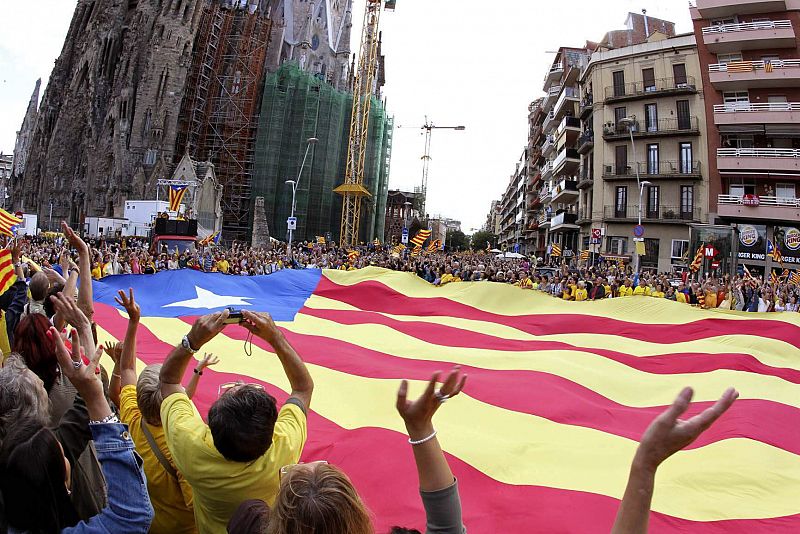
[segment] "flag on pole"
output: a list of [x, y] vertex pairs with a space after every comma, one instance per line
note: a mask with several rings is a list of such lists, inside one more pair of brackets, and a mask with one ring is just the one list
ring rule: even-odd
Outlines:
[[411, 240], [411, 244], [421, 247], [424, 243], [431, 235], [431, 230], [423, 229], [418, 232], [415, 237]]
[[582, 250], [580, 253], [580, 260], [583, 261], [588, 261], [590, 256], [590, 251], [588, 250]]
[[22, 223], [22, 220], [6, 211], [0, 208], [0, 234], [5, 235], [9, 237], [15, 237], [15, 230], [14, 228]]
[[360, 252], [356, 250], [352, 250], [348, 251], [348, 262], [352, 264], [354, 264], [360, 255]]
[[381, 245], [381, 241], [376, 237], [373, 242], [373, 245], [377, 247], [380, 247]]
[[795, 271], [790, 275], [789, 279], [789, 283], [793, 285], [800, 285], [800, 271]]
[[177, 212], [178, 211], [188, 187], [189, 186], [183, 185], [171, 185], [169, 192], [169, 210]]
[[751, 279], [753, 278], [747, 266], [743, 264], [742, 264], [744, 275], [744, 279]]
[[324, 236], [316, 236], [316, 243], [319, 245], [326, 245], [326, 240]]
[[401, 254], [406, 248], [405, 244], [400, 243], [402, 244], [397, 244], [394, 248], [393, 246], [392, 252], [395, 254]]
[[778, 276], [776, 271], [773, 270], [771, 273], [771, 282], [773, 285], [777, 285], [779, 280], [778, 281]]
[[[314, 377], [315, 395], [308, 411], [309, 429], [301, 461], [326, 459], [349, 475], [373, 513], [376, 533], [424, 516], [407, 436], [394, 406], [401, 377], [410, 380], [408, 399], [418, 398], [434, 372], [459, 364], [469, 377], [463, 394], [451, 399], [436, 414], [436, 428], [446, 429], [441, 445], [464, 492], [463, 522], [473, 533], [594, 533], [608, 531], [618, 508], [637, 441], [653, 418], [667, 407], [688, 382], [696, 388], [687, 418], [708, 408], [728, 385], [743, 391], [742, 397], [687, 449], [667, 459], [658, 472], [650, 522], [651, 533], [710, 534], [800, 533], [799, 369], [794, 355], [800, 348], [798, 314], [723, 314], [653, 298], [639, 303], [624, 299], [604, 299], [588, 306], [498, 284], [451, 284], [437, 288], [408, 273], [372, 268], [352, 272], [320, 269], [287, 270], [259, 277], [219, 276], [187, 270], [146, 275], [109, 277], [93, 284], [98, 342], [124, 340], [127, 323], [113, 299], [119, 289], [133, 288], [142, 313], [137, 340], [137, 366], [162, 362], [196, 316], [218, 311], [238, 299], [248, 310], [269, 313]], [[192, 401], [204, 419], [222, 384], [238, 380], [262, 385], [282, 405], [289, 396], [289, 386], [273, 347], [254, 336], [252, 358], [241, 354], [248, 332], [240, 325], [229, 325], [206, 347], [227, 357], [205, 371]], [[387, 492], [387, 479], [396, 487]]]
[[412, 251], [411, 254], [412, 257], [418, 257], [422, 252], [422, 246], [420, 245], [416, 245]]
[[561, 257], [562, 253], [562, 251], [561, 246], [557, 243], [552, 243], [550, 256], [553, 257]]
[[12, 260], [12, 255], [10, 249], [2, 249], [0, 252], [0, 296], [4, 293], [17, 281], [17, 277], [15, 273], [15, 269]]
[[436, 252], [442, 248], [442, 241], [437, 239], [429, 244], [428, 249], [428, 253], [432, 253]]
[[705, 243], [701, 243], [689, 268], [692, 273], [699, 271], [703, 264]]
[[774, 261], [778, 262], [783, 268], [783, 261], [782, 254], [779, 249], [779, 248], [775, 246], [772, 240], [767, 240], [767, 255], [771, 257]]
[[198, 243], [202, 246], [208, 246], [213, 242], [215, 245], [218, 244], [221, 236], [221, 230], [208, 235]]

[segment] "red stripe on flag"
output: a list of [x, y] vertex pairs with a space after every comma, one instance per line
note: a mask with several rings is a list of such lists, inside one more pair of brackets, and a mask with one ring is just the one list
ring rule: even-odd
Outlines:
[[558, 335], [578, 333], [593, 334], [611, 334], [632, 339], [662, 344], [694, 341], [711, 337], [748, 333], [785, 342], [800, 349], [800, 327], [787, 323], [762, 319], [749, 319], [745, 322], [722, 319], [703, 319], [683, 324], [640, 324], [598, 316], [574, 314], [560, 314], [507, 316], [486, 311], [442, 297], [408, 297], [377, 281], [361, 282], [352, 286], [342, 286], [323, 276], [314, 294], [320, 296], [346, 303], [366, 311], [403, 315], [455, 317], [497, 323], [536, 335]]

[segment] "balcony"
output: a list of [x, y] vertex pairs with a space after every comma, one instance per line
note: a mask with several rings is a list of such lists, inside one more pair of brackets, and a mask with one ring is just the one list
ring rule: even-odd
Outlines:
[[626, 165], [608, 165], [604, 166], [603, 179], [607, 181], [635, 180], [637, 169], [641, 180], [677, 179], [688, 180], [698, 180], [702, 178], [700, 161], [692, 161], [690, 167], [689, 162], [663, 161], [658, 162], [640, 163], [629, 163]]
[[574, 231], [579, 230], [579, 226], [577, 224], [578, 214], [563, 212], [556, 215], [552, 218], [550, 227], [552, 232], [561, 231]]
[[[633, 135], [635, 139], [641, 139], [672, 136], [696, 136], [700, 134], [698, 117], [692, 116], [691, 117], [669, 118], [658, 119], [652, 123], [642, 126], [638, 121], [634, 126]], [[603, 138], [608, 141], [629, 139], [630, 135], [627, 125], [605, 125], [603, 129]]]
[[702, 29], [704, 43], [709, 51], [716, 54], [758, 49], [795, 48], [795, 34], [790, 20], [781, 20], [733, 24], [721, 24], [708, 27]]
[[760, 148], [720, 148], [717, 152], [717, 165], [720, 170], [733, 171], [754, 171], [763, 173], [800, 172], [800, 149]]
[[552, 218], [551, 214], [544, 212], [540, 212], [537, 216], [537, 223], [539, 228], [544, 228], [549, 226]]
[[591, 210], [586, 207], [587, 206], [582, 206], [579, 210], [576, 222], [577, 225], [582, 226], [587, 224], [591, 224], [592, 216]]
[[[683, 224], [701, 221], [701, 209], [697, 208], [685, 210], [678, 206], [659, 206], [651, 210], [644, 203], [642, 206], [642, 221], [650, 223]], [[619, 209], [615, 206], [604, 206], [604, 218], [608, 220], [613, 220], [619, 222], [637, 222], [639, 215], [639, 206], [635, 205]]]
[[579, 114], [580, 119], [586, 121], [593, 112], [593, 93], [586, 93], [586, 94], [580, 103]]
[[800, 59], [786, 59], [787, 60], [757, 61], [742, 61], [713, 64], [709, 65], [709, 75], [711, 84], [718, 90], [730, 90], [760, 88], [795, 87], [800, 85]]
[[684, 79], [666, 78], [658, 79], [645, 83], [644, 81], [612, 86], [605, 88], [605, 101], [608, 103], [672, 95], [693, 94], [697, 92], [697, 87], [694, 78], [689, 76]]
[[583, 155], [589, 153], [593, 149], [594, 145], [594, 134], [593, 130], [587, 130], [578, 138], [577, 145], [577, 150], [579, 154]]
[[714, 104], [714, 120], [716, 125], [737, 125], [760, 124], [795, 124], [800, 122], [800, 103], [745, 103]]
[[786, 0], [697, 0], [696, 5], [701, 16], [705, 19], [725, 18], [735, 15], [742, 15], [756, 13], [782, 12], [787, 10]]
[[547, 91], [553, 83], [558, 82], [562, 77], [564, 73], [564, 68], [562, 63], [559, 63], [552, 66], [546, 75], [544, 81], [544, 90]]
[[566, 144], [571, 146], [574, 145], [581, 131], [581, 123], [578, 118], [571, 116], [565, 116], [555, 131], [555, 139], [559, 141], [564, 134], [566, 134]]
[[553, 106], [557, 100], [560, 94], [563, 87], [562, 85], [558, 85], [552, 87], [546, 91], [546, 94], [542, 105], [542, 109], [545, 113], [550, 111]]
[[575, 116], [576, 106], [580, 99], [580, 95], [578, 89], [571, 87], [564, 87], [564, 88], [559, 98], [554, 107], [553, 111], [558, 119], [566, 115]]
[[555, 136], [551, 134], [546, 136], [546, 140], [542, 146], [542, 153], [545, 157], [549, 157], [555, 147]]
[[800, 198], [792, 198], [765, 196], [748, 196], [746, 204], [743, 197], [727, 195], [719, 195], [717, 211], [719, 216], [733, 218], [760, 219], [776, 221], [795, 221], [800, 220]]
[[575, 174], [580, 165], [580, 157], [576, 149], [569, 148], [563, 148], [553, 162], [553, 174], [557, 176], [562, 174], [571, 175]]
[[588, 169], [584, 169], [578, 181], [577, 186], [579, 190], [588, 188], [593, 186], [593, 176], [588, 172]]
[[556, 121], [556, 117], [555, 113], [551, 110], [546, 117], [543, 124], [543, 130], [546, 132], [550, 132], [551, 128], [555, 127]]
[[578, 198], [579, 194], [576, 181], [570, 180], [562, 180], [553, 190], [551, 203], [566, 203], [566, 204], [575, 202]]
[[551, 161], [547, 161], [541, 169], [542, 179], [547, 180], [552, 177], [553, 171], [553, 162]]

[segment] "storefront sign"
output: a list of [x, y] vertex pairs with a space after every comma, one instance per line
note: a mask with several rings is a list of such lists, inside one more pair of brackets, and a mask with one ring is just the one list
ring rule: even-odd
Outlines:
[[775, 237], [774, 242], [776, 247], [778, 247], [782, 255], [783, 263], [787, 264], [796, 265], [800, 264], [800, 228], [783, 226], [781, 227], [775, 227]]
[[743, 260], [749, 260], [764, 261], [766, 257], [766, 225], [746, 225], [738, 225], [739, 245], [738, 259]]

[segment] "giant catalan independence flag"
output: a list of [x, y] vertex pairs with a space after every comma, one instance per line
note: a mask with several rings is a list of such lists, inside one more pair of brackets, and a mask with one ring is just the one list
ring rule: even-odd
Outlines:
[[[688, 417], [708, 407], [729, 385], [737, 388], [742, 396], [702, 438], [661, 466], [656, 479], [650, 533], [743, 534], [800, 532], [800, 314], [742, 314], [705, 311], [664, 300], [642, 297], [574, 303], [500, 284], [460, 283], [436, 288], [409, 274], [371, 268], [355, 271], [284, 271], [268, 276], [246, 278], [184, 271], [145, 276], [112, 276], [95, 285], [100, 340], [123, 339], [127, 321], [112, 301], [117, 289], [134, 287], [143, 315], [137, 350], [142, 365], [161, 361], [189, 328], [194, 317], [229, 306], [272, 313], [307, 364], [316, 383], [304, 460], [324, 459], [345, 469], [375, 515], [378, 533], [393, 525], [424, 527], [411, 448], [394, 407], [399, 380], [409, 377], [414, 397], [432, 373], [459, 364], [469, 376], [466, 390], [437, 413], [434, 424], [459, 482], [467, 528], [474, 533], [609, 533], [638, 441], [647, 424], [688, 384], [696, 389]], [[261, 383], [282, 403], [290, 387], [278, 360], [267, 344], [255, 340], [251, 357], [245, 351], [246, 330], [231, 325], [206, 348], [222, 361], [205, 372], [195, 400], [203, 415], [216, 398], [219, 384], [239, 379]]]

